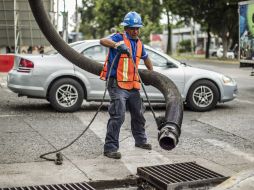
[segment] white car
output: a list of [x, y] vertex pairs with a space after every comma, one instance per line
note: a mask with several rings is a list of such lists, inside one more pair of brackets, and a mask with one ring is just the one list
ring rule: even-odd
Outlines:
[[[222, 58], [223, 56], [223, 48], [221, 47], [219, 47], [216, 53], [216, 55], [218, 58]], [[230, 51], [229, 50], [226, 54], [226, 57], [229, 59], [234, 59], [235, 57], [234, 52]]]
[[[100, 80], [98, 76], [87, 72], [79, 68], [70, 62], [57, 52], [53, 51], [48, 55], [16, 55], [14, 67], [8, 74], [7, 84], [9, 88], [20, 96], [25, 96], [35, 98], [44, 98], [48, 100], [54, 109], [65, 112], [73, 112], [79, 109], [84, 99], [87, 101], [101, 101], [105, 87], [105, 81]], [[174, 59], [167, 55], [148, 46], [145, 47], [154, 66], [154, 70], [170, 78], [176, 85], [181, 95], [183, 100], [190, 109], [197, 111], [207, 111], [213, 109], [218, 102], [224, 102], [232, 100], [236, 97], [237, 91], [237, 85], [235, 81], [229, 77], [216, 72], [206, 70], [188, 66]], [[103, 64], [109, 49], [104, 47], [99, 44], [99, 40], [88, 40], [70, 44], [71, 47], [80, 53]], [[163, 95], [155, 88], [151, 86], [145, 86], [151, 101], [152, 102], [165, 102]], [[141, 61], [139, 68], [146, 69], [143, 61]], [[143, 92], [141, 91], [142, 96], [146, 99]], [[109, 95], [105, 98], [109, 101]]]

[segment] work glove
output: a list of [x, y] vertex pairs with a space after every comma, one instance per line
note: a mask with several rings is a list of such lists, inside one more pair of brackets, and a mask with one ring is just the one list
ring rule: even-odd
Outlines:
[[115, 46], [117, 47], [115, 47], [120, 54], [127, 54], [128, 58], [130, 55], [130, 51], [128, 47], [123, 43], [120, 43]]

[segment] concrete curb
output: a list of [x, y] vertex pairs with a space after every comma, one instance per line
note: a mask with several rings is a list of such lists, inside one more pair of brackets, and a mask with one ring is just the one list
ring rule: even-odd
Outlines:
[[245, 170], [234, 175], [230, 178], [214, 188], [211, 189], [214, 190], [253, 190], [254, 188], [254, 167], [253, 169]]
[[203, 61], [207, 63], [216, 63], [231, 64], [240, 64], [238, 60], [225, 60], [215, 59], [211, 59], [199, 58], [201, 59], [197, 58], [182, 58], [182, 60], [192, 61], [196, 61], [201, 62]]
[[217, 63], [232, 64], [240, 64], [238, 59], [219, 59], [215, 57], [211, 57], [208, 59], [207, 59], [204, 57], [199, 57], [183, 56], [171, 56], [175, 59], [179, 60], [194, 61], [203, 62], [201, 61], [208, 63]]

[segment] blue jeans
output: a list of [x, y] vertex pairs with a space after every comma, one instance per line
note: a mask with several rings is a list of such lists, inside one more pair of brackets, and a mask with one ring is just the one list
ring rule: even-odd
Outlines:
[[131, 128], [133, 136], [135, 140], [135, 144], [143, 144], [147, 142], [147, 137], [145, 131], [145, 119], [143, 115], [145, 108], [143, 104], [142, 100], [140, 96], [139, 90], [134, 89], [130, 90], [127, 90], [119, 88], [115, 79], [111, 78], [109, 80], [108, 90], [111, 100], [110, 105], [108, 111], [110, 115], [110, 119], [108, 120], [106, 137], [105, 139], [104, 152], [108, 152], [117, 151], [119, 148], [119, 137], [120, 129], [125, 119], [126, 105], [128, 106], [131, 116]]

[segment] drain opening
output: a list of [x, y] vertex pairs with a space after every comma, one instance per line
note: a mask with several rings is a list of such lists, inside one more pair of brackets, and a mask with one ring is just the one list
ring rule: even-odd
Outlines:
[[18, 187], [4, 188], [0, 188], [0, 190], [96, 190], [93, 187], [86, 183], [70, 183], [68, 184], [62, 184], [48, 185], [30, 186]]
[[136, 176], [131, 175], [124, 179], [106, 180], [92, 181], [85, 183], [86, 182], [80, 183], [73, 183], [63, 184], [45, 185], [17, 187], [4, 188], [0, 188], [0, 190], [96, 190], [122, 188], [128, 188], [137, 187], [137, 180]]
[[165, 165], [150, 166], [146, 167], [141, 167], [137, 168], [137, 175], [141, 178], [138, 185], [141, 186], [148, 183], [157, 188], [161, 190], [176, 189], [188, 187], [191, 188], [196, 187], [209, 186], [213, 186], [218, 184], [229, 178], [208, 169], [193, 162], [187, 162], [185, 163], [180, 163]]

